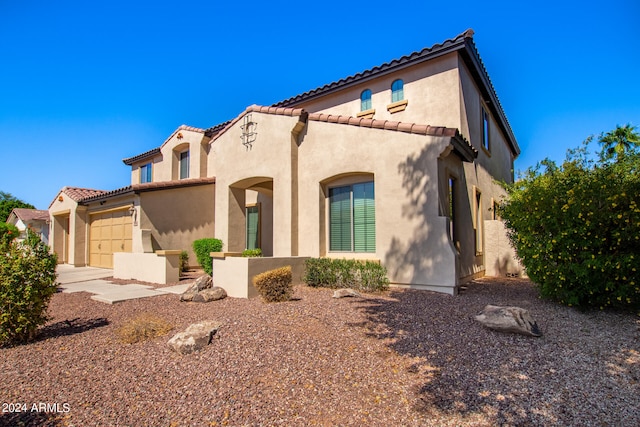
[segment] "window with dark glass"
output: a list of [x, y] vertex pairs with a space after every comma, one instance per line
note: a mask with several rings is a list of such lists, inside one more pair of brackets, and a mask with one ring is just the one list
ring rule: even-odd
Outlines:
[[141, 166], [140, 169], [140, 183], [145, 183], [152, 182], [152, 163], [148, 163], [146, 164]]
[[371, 90], [367, 89], [361, 93], [361, 111], [364, 111], [372, 109], [372, 94]]
[[482, 134], [482, 144], [485, 149], [488, 150], [490, 149], [489, 128], [489, 117], [484, 107], [482, 109], [482, 127], [483, 125]]
[[391, 87], [392, 91], [392, 102], [396, 102], [404, 100], [403, 80], [399, 79], [393, 82]]
[[179, 173], [180, 171], [179, 177], [180, 179], [184, 179], [189, 177], [189, 150], [179, 153]]
[[260, 211], [258, 205], [246, 207], [246, 249], [256, 249], [260, 248]]
[[375, 252], [375, 199], [373, 182], [367, 182], [352, 185], [332, 188], [329, 191], [329, 243], [330, 251], [361, 252]]

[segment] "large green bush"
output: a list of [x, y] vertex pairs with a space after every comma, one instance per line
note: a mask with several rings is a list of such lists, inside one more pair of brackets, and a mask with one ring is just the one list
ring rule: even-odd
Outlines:
[[23, 242], [18, 242], [14, 240], [9, 242], [4, 241], [0, 242], [0, 345], [31, 340], [35, 337], [38, 326], [42, 325], [47, 321], [46, 310], [51, 297], [56, 291], [56, 270], [57, 259], [56, 255], [49, 252], [49, 247], [42, 242], [33, 233], [29, 232], [29, 237]]
[[588, 151], [590, 138], [582, 148], [570, 151], [564, 163], [560, 167], [546, 159], [538, 167], [528, 170], [524, 177], [508, 188], [509, 196], [499, 209], [509, 231], [511, 240], [530, 278], [539, 285], [541, 295], [571, 306], [604, 308], [609, 307], [638, 309], [640, 305], [640, 276], [638, 272], [640, 252], [640, 156], [636, 149], [614, 156], [604, 149], [596, 157]]
[[212, 259], [210, 255], [211, 252], [222, 252], [223, 243], [220, 239], [210, 238], [203, 238], [205, 239], [200, 239], [193, 242], [193, 248], [196, 255], [197, 260], [199, 264], [208, 275], [212, 275]]
[[313, 287], [342, 288], [351, 288], [361, 290], [367, 292], [373, 292], [382, 291], [388, 289], [389, 283], [386, 269], [377, 262], [356, 260], [323, 258], [311, 258], [305, 261], [306, 269], [302, 280], [308, 285]]

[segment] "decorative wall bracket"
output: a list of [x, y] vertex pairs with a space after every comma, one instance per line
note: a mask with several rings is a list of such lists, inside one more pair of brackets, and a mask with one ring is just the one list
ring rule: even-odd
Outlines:
[[248, 114], [244, 116], [243, 125], [241, 125], [242, 133], [241, 137], [243, 145], [246, 147], [247, 151], [251, 149], [253, 143], [257, 137], [257, 128], [258, 124], [252, 120], [252, 114]]

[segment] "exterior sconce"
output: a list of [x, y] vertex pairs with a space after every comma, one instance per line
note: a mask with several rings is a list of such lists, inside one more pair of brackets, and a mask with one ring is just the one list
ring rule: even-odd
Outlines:
[[133, 217], [133, 225], [135, 226], [139, 225], [137, 223], [137, 211], [133, 203], [132, 204], [128, 210], [129, 215]]
[[243, 120], [243, 125], [241, 125], [242, 133], [241, 137], [243, 145], [246, 147], [247, 151], [251, 149], [253, 143], [257, 137], [257, 128], [258, 124], [252, 120], [252, 114], [246, 114]]

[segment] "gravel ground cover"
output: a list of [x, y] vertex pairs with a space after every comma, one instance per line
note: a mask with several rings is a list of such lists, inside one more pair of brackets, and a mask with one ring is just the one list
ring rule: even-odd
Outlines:
[[[260, 299], [244, 300], [231, 298], [206, 304], [180, 303], [175, 294], [108, 305], [90, 300], [88, 294], [55, 294], [48, 310], [53, 319], [43, 328], [39, 341], [0, 350], [0, 426], [403, 426], [590, 425], [631, 426], [640, 424], [640, 325], [637, 315], [600, 312], [581, 312], [540, 300], [531, 282], [517, 279], [483, 279], [472, 282], [461, 295], [454, 297], [427, 292], [400, 290], [357, 298], [332, 299], [332, 290], [296, 286], [295, 301], [265, 305]], [[486, 304], [515, 305], [528, 309], [537, 320], [544, 335], [538, 338], [493, 332], [480, 325], [473, 318]], [[223, 324], [210, 346], [198, 353], [184, 356], [170, 351], [165, 343], [173, 334], [200, 320], [218, 320]], [[169, 335], [137, 344], [121, 344], [115, 330], [140, 313], [157, 315], [175, 326]], [[15, 412], [17, 403], [25, 412]]]

